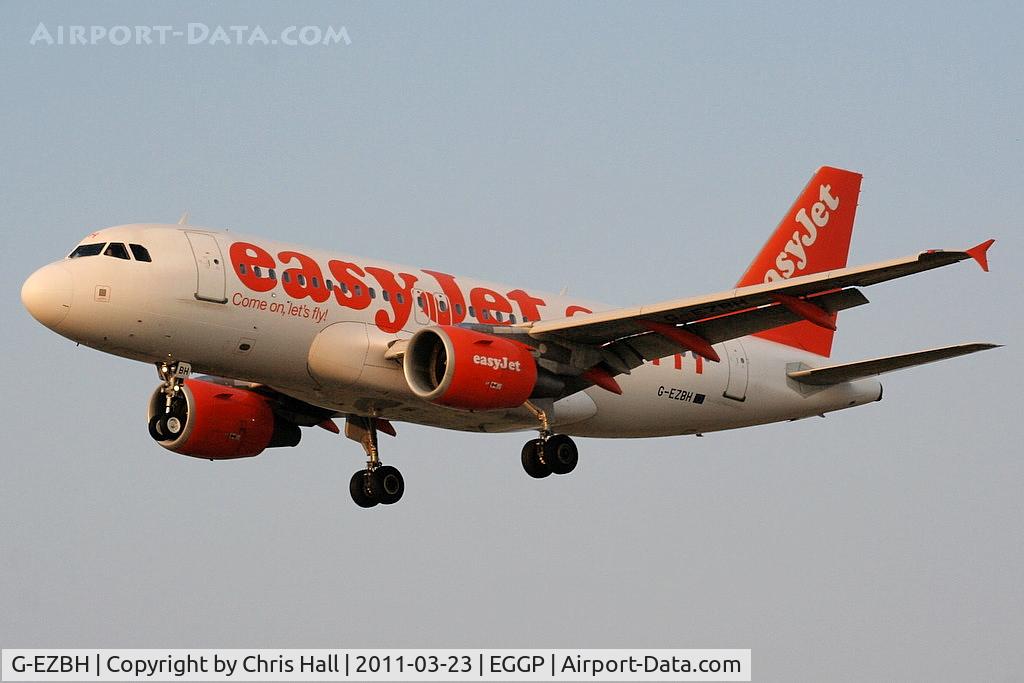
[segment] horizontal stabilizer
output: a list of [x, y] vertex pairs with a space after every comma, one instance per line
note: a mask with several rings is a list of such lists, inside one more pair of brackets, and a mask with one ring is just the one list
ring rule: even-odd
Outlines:
[[899, 355], [866, 360], [852, 363], [789, 372], [788, 376], [794, 380], [808, 385], [823, 386], [838, 384], [884, 373], [999, 347], [1001, 345], [988, 343], [969, 343]]

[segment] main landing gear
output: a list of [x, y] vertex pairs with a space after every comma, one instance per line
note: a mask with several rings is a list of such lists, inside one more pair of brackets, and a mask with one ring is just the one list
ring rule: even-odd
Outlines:
[[554, 434], [550, 431], [546, 413], [529, 402], [524, 404], [540, 421], [539, 438], [527, 442], [523, 447], [521, 455], [522, 466], [529, 476], [539, 479], [554, 474], [567, 474], [573, 471], [578, 463], [578, 449], [570, 437], [563, 434]]
[[185, 400], [181, 392], [181, 387], [185, 380], [191, 373], [191, 364], [183, 362], [165, 362], [157, 364], [157, 371], [163, 383], [162, 388], [165, 398], [165, 405], [163, 411], [159, 411], [149, 420], [149, 433], [154, 440], [162, 442], [175, 440], [181, 433], [185, 425]]
[[405, 488], [404, 479], [397, 468], [380, 464], [377, 441], [378, 419], [371, 417], [350, 417], [346, 419], [345, 434], [348, 438], [360, 442], [367, 455], [367, 464], [365, 469], [355, 472], [350, 481], [350, 494], [357, 505], [364, 508], [369, 508], [378, 504], [391, 505], [401, 500]]

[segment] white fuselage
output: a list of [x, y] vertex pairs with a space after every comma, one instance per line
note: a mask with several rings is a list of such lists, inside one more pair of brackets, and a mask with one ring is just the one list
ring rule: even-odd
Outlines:
[[[117, 243], [143, 245], [152, 257], [152, 262], [103, 255], [69, 258], [44, 267], [36, 275], [47, 279], [39, 320], [67, 338], [109, 353], [145, 362], [188, 361], [197, 372], [264, 384], [303, 401], [335, 411], [470, 431], [510, 431], [536, 428], [536, 418], [524, 408], [474, 412], [434, 405], [416, 397], [409, 388], [398, 361], [384, 357], [394, 340], [409, 338], [421, 327], [459, 322], [508, 325], [608, 309], [601, 305], [546, 293], [214, 230], [170, 225], [129, 225], [102, 230], [87, 237], [81, 244]], [[553, 403], [552, 425], [570, 435], [605, 437], [647, 437], [698, 433], [801, 418], [875, 401], [881, 397], [881, 386], [874, 378], [824, 387], [809, 387], [787, 378], [787, 371], [821, 365], [824, 358], [753, 336], [715, 345], [722, 360], [718, 364], [687, 354], [649, 363], [617, 377], [621, 396], [595, 386]]]

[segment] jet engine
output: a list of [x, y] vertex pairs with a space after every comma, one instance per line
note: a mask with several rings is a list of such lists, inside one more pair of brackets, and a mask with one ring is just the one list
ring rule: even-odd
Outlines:
[[532, 395], [538, 382], [538, 368], [529, 346], [515, 341], [454, 326], [434, 326], [421, 329], [408, 341], [403, 362], [404, 375], [409, 386], [416, 396], [436, 404], [467, 410], [488, 410], [518, 407]]
[[149, 401], [149, 427], [151, 435], [161, 446], [179, 454], [208, 459], [228, 459], [256, 456], [268, 447], [295, 446], [299, 442], [301, 434], [298, 426], [275, 415], [267, 398], [250, 390], [194, 379], [185, 380], [172, 404], [170, 413], [166, 411], [166, 399], [162, 387], [157, 388]]

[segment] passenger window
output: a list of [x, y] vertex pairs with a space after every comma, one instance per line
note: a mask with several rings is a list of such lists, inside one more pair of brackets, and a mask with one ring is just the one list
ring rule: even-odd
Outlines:
[[312, 287], [316, 289], [319, 289], [320, 285], [319, 283], [319, 279], [315, 276], [314, 275], [311, 279]]
[[286, 283], [290, 283], [291, 279], [290, 278], [290, 273], [286, 270], [282, 275], [282, 281]]
[[254, 266], [253, 269], [254, 274], [257, 278], [261, 278], [262, 276], [262, 270], [260, 266]]
[[103, 255], [126, 260], [129, 260], [128, 251], [123, 243], [109, 243]]
[[268, 275], [270, 279], [275, 280], [277, 279], [277, 277], [275, 269], [271, 268], [269, 269], [268, 270]]
[[144, 246], [137, 244], [130, 244], [129, 246], [136, 261], [145, 262], [151, 262], [152, 260], [148, 251]]
[[404, 304], [404, 297], [403, 293], [399, 292], [395, 295], [398, 304]]
[[456, 315], [462, 315], [462, 305], [458, 303], [454, 304], [454, 308]]
[[476, 317], [475, 311], [473, 306], [469, 306], [468, 310], [469, 316], [469, 317], [474, 318]]
[[340, 283], [340, 288], [342, 292], [342, 293], [346, 294], [348, 293], [348, 289], [346, 284], [344, 283]]
[[332, 291], [334, 290], [334, 286], [332, 280], [326, 280], [325, 283], [325, 287], [328, 291]]
[[69, 258], [75, 258], [99, 255], [103, 250], [105, 243], [99, 243], [97, 244], [79, 245], [69, 256]]
[[362, 289], [360, 285], [355, 285], [354, 290], [355, 297], [356, 296], [362, 296]]
[[510, 314], [509, 319], [512, 325], [516, 324], [516, 317], [514, 314]]
[[441, 312], [446, 312], [447, 310], [447, 304], [445, 300], [444, 299], [440, 299], [438, 303], [438, 307]]
[[304, 275], [300, 273], [296, 277], [297, 282], [299, 286], [303, 286], [303, 288], [306, 284], [306, 279]]
[[370, 299], [372, 300], [376, 298], [376, 292], [374, 288], [370, 287], [368, 290]]
[[382, 290], [382, 299], [386, 302], [390, 301], [390, 295], [388, 291], [386, 290]]
[[238, 268], [239, 272], [241, 275], [245, 275], [247, 271], [247, 269], [246, 264], [242, 263], [243, 264], [238, 264]]

